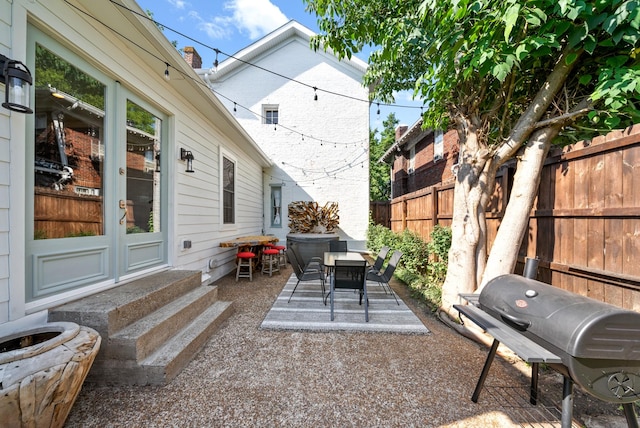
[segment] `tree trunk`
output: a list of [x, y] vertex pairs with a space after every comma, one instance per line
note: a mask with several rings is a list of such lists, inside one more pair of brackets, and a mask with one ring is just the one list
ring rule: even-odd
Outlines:
[[460, 302], [459, 294], [474, 292], [481, 278], [486, 258], [486, 225], [485, 214], [488, 198], [492, 193], [495, 180], [495, 171], [488, 151], [479, 143], [474, 118], [463, 117], [458, 119], [460, 127], [460, 140], [465, 142], [460, 144], [459, 167], [457, 174], [457, 180], [454, 190], [454, 206], [452, 222], [452, 242], [448, 258], [448, 266], [447, 275], [442, 290], [442, 307], [447, 313], [451, 313], [451, 306]]
[[559, 129], [548, 127], [534, 132], [524, 149], [522, 156], [518, 158], [517, 167], [511, 192], [507, 206], [495, 239], [488, 259], [479, 291], [488, 281], [497, 276], [514, 272], [519, 250], [529, 222], [529, 217], [537, 192], [541, 176], [541, 172], [553, 138], [558, 134]]

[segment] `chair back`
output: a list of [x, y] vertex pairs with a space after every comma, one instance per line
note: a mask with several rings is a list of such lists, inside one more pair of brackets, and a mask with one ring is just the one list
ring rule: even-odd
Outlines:
[[396, 268], [399, 261], [403, 254], [400, 250], [395, 250], [392, 255], [387, 266], [382, 274], [382, 276], [387, 283], [390, 281]]
[[302, 277], [303, 273], [303, 269], [298, 260], [297, 256], [295, 252], [292, 248], [287, 248], [286, 251], [287, 257], [297, 278], [299, 279]]
[[332, 240], [330, 241], [329, 242], [329, 248], [330, 252], [348, 252], [347, 241], [341, 240]]
[[336, 260], [333, 272], [334, 277], [333, 282], [335, 289], [352, 289], [363, 290], [365, 285], [365, 280], [367, 269], [367, 265], [366, 261]]
[[372, 269], [374, 272], [379, 272], [382, 268], [388, 254], [391, 248], [387, 246], [383, 246], [380, 250], [375, 261], [373, 266]]

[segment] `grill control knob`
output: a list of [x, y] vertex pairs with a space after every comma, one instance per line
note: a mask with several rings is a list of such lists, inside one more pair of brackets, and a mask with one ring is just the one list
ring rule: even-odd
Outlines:
[[526, 297], [532, 298], [538, 295], [538, 292], [536, 290], [530, 289], [526, 291], [525, 294]]

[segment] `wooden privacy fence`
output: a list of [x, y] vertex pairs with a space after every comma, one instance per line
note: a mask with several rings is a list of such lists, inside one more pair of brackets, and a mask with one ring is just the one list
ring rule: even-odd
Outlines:
[[[522, 268], [524, 257], [536, 257], [540, 259], [538, 279], [564, 289], [629, 309], [640, 311], [640, 124], [623, 131], [616, 131], [587, 142], [583, 142], [554, 151], [547, 160], [542, 173], [538, 196], [530, 217], [529, 228], [521, 247], [518, 270]], [[453, 185], [432, 187], [394, 199], [391, 203], [391, 230], [398, 232], [408, 228], [427, 240], [435, 224], [450, 226], [452, 217], [453, 203]], [[503, 173], [497, 180], [495, 192], [487, 213], [488, 247], [492, 246], [506, 203], [513, 170], [505, 168]]]
[[34, 199], [34, 233], [36, 239], [46, 239], [85, 235], [103, 235], [102, 217], [103, 207], [102, 197], [94, 196], [81, 196], [60, 192], [50, 189], [36, 188]]
[[371, 219], [374, 224], [379, 224], [388, 228], [392, 227], [391, 226], [391, 218], [390, 201], [371, 201], [370, 204], [370, 211]]

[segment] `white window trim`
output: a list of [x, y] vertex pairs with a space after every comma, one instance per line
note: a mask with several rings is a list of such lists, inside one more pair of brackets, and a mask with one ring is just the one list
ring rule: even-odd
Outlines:
[[[237, 226], [237, 205], [238, 163], [237, 158], [227, 151], [221, 149], [219, 153], [219, 196], [220, 200], [219, 209], [219, 223], [221, 228], [226, 229], [235, 229]], [[224, 161], [225, 158], [233, 162], [234, 166], [234, 199], [233, 201], [234, 219], [233, 223], [225, 223], [224, 220]]]
[[272, 122], [271, 124], [267, 123], [267, 111], [277, 111], [278, 115], [278, 119], [276, 123], [276, 124], [280, 122], [280, 112], [279, 105], [277, 104], [263, 104], [262, 107], [262, 123], [272, 125]]

